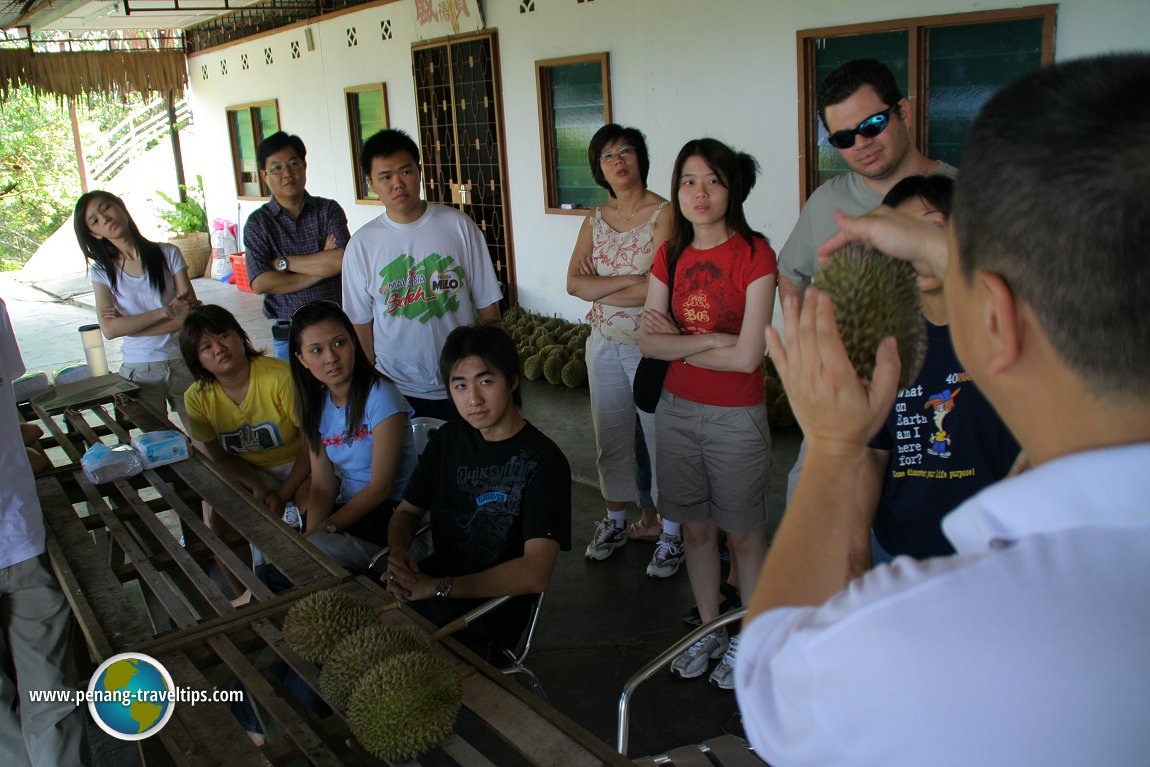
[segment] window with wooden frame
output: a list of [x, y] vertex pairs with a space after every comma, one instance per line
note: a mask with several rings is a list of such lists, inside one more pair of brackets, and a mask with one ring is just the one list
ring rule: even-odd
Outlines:
[[842, 64], [857, 58], [876, 58], [891, 68], [913, 112], [913, 138], [927, 156], [959, 167], [967, 135], [980, 108], [1000, 87], [1029, 71], [1053, 62], [1057, 5], [1036, 6], [908, 19], [797, 31], [799, 63], [800, 191], [803, 201], [824, 181], [849, 170], [837, 150], [826, 143], [826, 128], [817, 117], [817, 89], [829, 73]]
[[374, 134], [389, 127], [386, 84], [381, 83], [370, 84], [350, 87], [344, 89], [348, 120], [349, 137], [356, 201], [361, 203], [380, 204], [379, 198], [368, 185], [360, 164], [361, 153], [364, 142]]
[[611, 115], [608, 52], [536, 61], [536, 72], [540, 117], [542, 164], [544, 175], [546, 211], [550, 213], [582, 213], [608, 200], [608, 192], [595, 183], [587, 158], [587, 148], [594, 133], [605, 124], [611, 122]]
[[260, 174], [256, 155], [258, 146], [264, 138], [279, 131], [278, 101], [272, 100], [227, 107], [226, 111], [237, 193], [240, 198], [255, 199], [270, 197], [269, 189]]

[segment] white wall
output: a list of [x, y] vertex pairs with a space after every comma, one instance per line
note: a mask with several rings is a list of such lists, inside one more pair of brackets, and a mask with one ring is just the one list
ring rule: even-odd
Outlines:
[[[486, 24], [499, 32], [511, 214], [520, 303], [532, 309], [575, 319], [585, 313], [586, 304], [565, 294], [565, 269], [581, 218], [544, 213], [534, 61], [547, 58], [609, 50], [614, 120], [641, 128], [647, 135], [652, 162], [649, 187], [668, 195], [672, 160], [685, 140], [709, 134], [757, 156], [764, 170], [747, 204], [749, 222], [781, 248], [799, 211], [796, 31], [800, 29], [1028, 5], [1006, 0], [873, 0], [865, 4], [847, 0], [800, 3], [789, 0], [536, 0], [534, 13], [519, 14], [519, 0], [488, 0], [482, 3]], [[199, 142], [189, 150], [189, 171], [203, 173], [211, 217], [237, 218], [224, 110], [227, 105], [278, 98], [281, 128], [301, 136], [308, 147], [309, 191], [338, 200], [347, 212], [352, 231], [381, 212], [381, 207], [355, 203], [343, 91], [346, 86], [382, 81], [387, 84], [391, 124], [418, 135], [409, 46], [415, 40], [409, 0], [377, 6], [312, 25], [316, 50], [307, 52], [302, 28], [254, 39], [190, 58], [191, 101]], [[1150, 48], [1150, 3], [1145, 0], [1063, 0], [1058, 7], [1056, 56], [1059, 60], [1102, 52]], [[390, 19], [393, 38], [382, 41], [379, 23]], [[298, 39], [302, 57], [292, 61], [289, 43]], [[358, 45], [347, 46], [347, 28], [356, 27]], [[264, 48], [272, 47], [274, 65], [264, 65]], [[244, 217], [260, 203], [240, 202]], [[249, 70], [241, 70], [242, 53], [248, 53]], [[221, 61], [227, 61], [228, 75], [221, 75]]]

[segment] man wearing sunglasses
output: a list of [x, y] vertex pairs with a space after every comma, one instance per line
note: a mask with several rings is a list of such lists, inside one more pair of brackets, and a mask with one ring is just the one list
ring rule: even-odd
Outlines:
[[253, 292], [264, 294], [264, 315], [273, 321], [273, 343], [276, 357], [288, 360], [288, 336], [291, 315], [296, 309], [313, 301], [326, 299], [341, 303], [342, 284], [340, 279], [344, 249], [350, 237], [345, 213], [337, 201], [313, 196], [306, 192], [306, 149], [300, 137], [280, 131], [264, 139], [257, 149], [257, 165], [273, 198], [250, 215], [243, 229], [247, 272]]
[[778, 259], [780, 296], [801, 295], [816, 271], [816, 248], [836, 231], [833, 212], [839, 208], [851, 215], [858, 215], [880, 205], [884, 196], [894, 185], [907, 176], [940, 174], [954, 177], [958, 173], [953, 166], [926, 158], [915, 146], [912, 139], [912, 111], [888, 67], [875, 59], [858, 59], [843, 64], [828, 76], [817, 92], [818, 115], [829, 134], [828, 143], [838, 151], [852, 171], [833, 178], [818, 188], [808, 200]]

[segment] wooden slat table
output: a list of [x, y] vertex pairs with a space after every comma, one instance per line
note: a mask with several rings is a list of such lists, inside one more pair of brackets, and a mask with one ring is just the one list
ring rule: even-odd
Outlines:
[[[60, 447], [55, 468], [38, 479], [51, 560], [96, 662], [128, 651], [149, 654], [165, 665], [178, 687], [204, 691], [235, 689], [241, 683], [275, 736], [263, 750], [254, 748], [225, 703], [176, 704], [172, 718], [156, 737], [141, 742], [148, 762], [194, 766], [299, 763], [301, 759], [318, 765], [381, 764], [361, 751], [340, 714], [318, 717], [300, 704], [268, 669], [286, 663], [318, 693], [318, 668], [298, 657], [284, 642], [279, 629], [288, 610], [299, 598], [325, 588], [339, 588], [369, 603], [383, 624], [416, 624], [429, 633], [434, 627], [392, 599], [374, 580], [352, 576], [263, 508], [240, 486], [199, 455], [128, 478], [94, 486], [80, 470], [80, 456], [95, 440], [127, 442], [135, 433], [172, 427], [141, 403], [123, 392], [102, 398], [98, 394], [59, 411], [40, 401], [30, 411], [45, 425], [45, 444]], [[564, 765], [631, 764], [608, 746], [448, 638], [436, 647], [464, 676], [464, 702], [453, 737], [418, 762], [429, 765]], [[255, 544], [292, 585], [274, 595], [201, 520], [204, 500], [241, 536]], [[253, 603], [235, 609], [225, 583], [211, 574], [214, 559], [224, 562], [254, 593]]]

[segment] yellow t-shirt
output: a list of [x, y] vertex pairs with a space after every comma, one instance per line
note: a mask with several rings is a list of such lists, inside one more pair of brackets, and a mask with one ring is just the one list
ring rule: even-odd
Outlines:
[[252, 359], [249, 387], [244, 402], [238, 405], [225, 394], [217, 381], [205, 386], [195, 382], [184, 394], [189, 420], [189, 429], [193, 438], [202, 442], [217, 440], [225, 452], [239, 457], [258, 468], [267, 469], [290, 463], [296, 458], [302, 440], [295, 412], [294, 389], [288, 364], [282, 360], [262, 356]]

